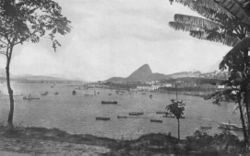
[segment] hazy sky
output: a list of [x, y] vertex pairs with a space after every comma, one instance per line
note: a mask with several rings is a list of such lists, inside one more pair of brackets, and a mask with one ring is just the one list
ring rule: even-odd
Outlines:
[[[168, 22], [172, 20], [174, 13], [195, 14], [188, 9], [177, 4], [170, 5], [168, 0], [57, 0], [63, 8], [63, 12], [72, 22], [72, 32], [64, 37], [61, 41], [62, 45], [55, 54], [46, 38], [38, 44], [25, 44], [21, 47], [16, 47], [11, 68], [13, 74], [55, 75], [63, 76], [66, 78], [77, 78], [83, 80], [103, 80], [113, 76], [127, 76], [138, 67], [146, 63], [149, 64], [153, 72], [158, 72], [167, 74], [175, 72], [199, 70], [205, 72], [215, 70], [219, 62], [225, 54], [231, 48], [220, 44], [191, 38], [186, 32], [176, 31], [172, 29], [168, 26]], [[3, 60], [1, 60], [1, 65], [3, 68]]]

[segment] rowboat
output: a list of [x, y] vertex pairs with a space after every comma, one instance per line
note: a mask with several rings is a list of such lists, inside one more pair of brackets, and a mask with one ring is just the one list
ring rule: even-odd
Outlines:
[[130, 112], [129, 115], [132, 116], [139, 116], [144, 114], [144, 112]]
[[118, 104], [118, 102], [116, 101], [101, 101], [101, 104]]
[[150, 119], [150, 122], [161, 123], [164, 121], [157, 119]]
[[96, 117], [96, 120], [109, 121], [111, 119], [108, 117]]
[[219, 124], [218, 128], [220, 129], [227, 130], [240, 131], [243, 129], [235, 124], [228, 123], [222, 122], [223, 123]]
[[204, 131], [211, 130], [212, 128], [212, 126], [200, 126], [200, 129]]
[[120, 119], [124, 119], [129, 117], [126, 116], [119, 116], [118, 114], [117, 118]]
[[159, 115], [163, 114], [164, 115], [169, 113], [165, 111], [157, 111], [156, 114], [161, 114]]
[[41, 93], [41, 96], [45, 96], [48, 95], [48, 91], [47, 91], [43, 93]]
[[41, 98], [37, 97], [33, 97], [30, 95], [26, 96], [25, 97], [24, 95], [23, 100], [39, 100]]
[[174, 118], [176, 117], [172, 114], [167, 114], [162, 117], [166, 118]]

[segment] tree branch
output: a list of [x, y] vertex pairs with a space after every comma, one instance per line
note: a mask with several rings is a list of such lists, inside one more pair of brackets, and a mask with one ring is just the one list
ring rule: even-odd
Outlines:
[[38, 31], [39, 30], [34, 30], [30, 35], [23, 39], [15, 43], [14, 42], [14, 46], [18, 44], [22, 43], [28, 39], [33, 35], [37, 33]]

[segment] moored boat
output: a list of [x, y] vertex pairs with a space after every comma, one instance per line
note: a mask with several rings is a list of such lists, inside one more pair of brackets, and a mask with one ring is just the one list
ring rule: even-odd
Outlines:
[[171, 114], [167, 114], [162, 117], [166, 118], [175, 118], [175, 116]]
[[48, 95], [48, 91], [41, 93], [41, 96], [45, 96]]
[[157, 119], [150, 119], [150, 122], [158, 123], [162, 123], [164, 121]]
[[[174, 115], [169, 113], [170, 114], [166, 114], [162, 117], [167, 118], [176, 118]], [[185, 116], [181, 116], [180, 119], [185, 119]]]
[[161, 114], [159, 115], [163, 114], [164, 115], [169, 113], [165, 111], [157, 111], [156, 114]]
[[37, 97], [33, 97], [30, 95], [26, 96], [25, 97], [24, 95], [23, 100], [39, 100], [41, 98]]
[[129, 115], [132, 116], [139, 116], [144, 114], [144, 112], [130, 112]]
[[111, 119], [108, 117], [96, 117], [96, 120], [109, 121]]
[[212, 129], [212, 126], [200, 126], [200, 130], [205, 131], [207, 131]]
[[101, 101], [101, 104], [118, 104], [118, 102], [116, 101]]
[[127, 116], [122, 116], [118, 115], [117, 118], [120, 119], [124, 119], [129, 117]]
[[243, 129], [235, 124], [227, 123], [221, 122], [223, 123], [219, 124], [218, 128], [220, 129], [227, 130], [240, 131]]

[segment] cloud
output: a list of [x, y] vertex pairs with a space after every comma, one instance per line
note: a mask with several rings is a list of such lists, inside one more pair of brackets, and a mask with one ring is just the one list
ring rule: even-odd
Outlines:
[[113, 76], [127, 76], [138, 67], [146, 63], [150, 64], [154, 72], [168, 73], [186, 70], [200, 70], [204, 71], [211, 70], [211, 68], [227, 52], [229, 48], [212, 42], [198, 40], [190, 37], [187, 33], [176, 31], [172, 29], [168, 26], [168, 22], [172, 20], [175, 13], [196, 14], [188, 9], [179, 5], [170, 5], [168, 0], [77, 0], [57, 0], [63, 8], [63, 12], [72, 22], [73, 29], [71, 33], [61, 38], [62, 47], [58, 49], [57, 53], [54, 53], [47, 39], [42, 40], [40, 44], [25, 44], [24, 46], [17, 48], [13, 61], [12, 68], [14, 73], [23, 74], [34, 74], [39, 75], [43, 74], [47, 75], [58, 74], [68, 78], [78, 78], [84, 80], [103, 80]]

